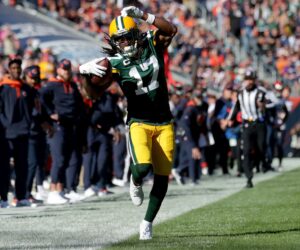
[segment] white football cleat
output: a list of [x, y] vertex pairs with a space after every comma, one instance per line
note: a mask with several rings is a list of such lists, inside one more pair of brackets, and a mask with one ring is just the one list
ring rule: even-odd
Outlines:
[[68, 200], [61, 196], [58, 191], [52, 191], [50, 192], [49, 192], [47, 200], [47, 204], [52, 205], [57, 205], [64, 204], [68, 203]]
[[79, 194], [73, 190], [71, 191], [70, 192], [65, 194], [65, 196], [64, 194], [65, 198], [69, 199], [70, 204], [71, 203], [75, 203], [80, 201], [84, 199], [84, 196], [80, 194]]
[[142, 240], [151, 240], [152, 238], [152, 223], [147, 221], [143, 220], [140, 225], [140, 235], [139, 239]]
[[96, 192], [93, 187], [90, 187], [84, 191], [84, 198], [86, 199], [91, 197], [96, 196], [97, 193]]
[[37, 192], [36, 193], [34, 197], [37, 201], [38, 200], [46, 201], [48, 196], [48, 192], [44, 190], [41, 190]]
[[137, 186], [134, 184], [132, 174], [130, 177], [130, 188], [129, 186], [130, 196], [132, 201], [135, 206], [139, 206], [143, 203], [144, 195], [142, 188], [142, 185]]
[[125, 186], [125, 182], [121, 179], [113, 178], [112, 180], [112, 184], [113, 184], [120, 187], [124, 187]]

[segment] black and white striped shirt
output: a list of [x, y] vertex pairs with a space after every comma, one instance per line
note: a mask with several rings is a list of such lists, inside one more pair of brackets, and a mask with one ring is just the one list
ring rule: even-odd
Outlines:
[[259, 86], [255, 86], [252, 90], [248, 90], [244, 88], [240, 91], [238, 95], [238, 99], [236, 103], [231, 110], [231, 111], [228, 118], [230, 120], [234, 118], [238, 111], [241, 111], [242, 119], [247, 122], [247, 121], [251, 122], [258, 121], [264, 121], [265, 117], [265, 115], [264, 110], [263, 110], [258, 106], [258, 102], [265, 102], [266, 100], [267, 94], [267, 90], [264, 88]]

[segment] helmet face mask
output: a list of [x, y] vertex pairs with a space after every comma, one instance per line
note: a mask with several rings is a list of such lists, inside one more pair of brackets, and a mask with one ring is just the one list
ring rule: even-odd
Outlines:
[[133, 18], [127, 16], [127, 17], [118, 16], [118, 17], [113, 20], [110, 25], [109, 30], [110, 42], [113, 47], [120, 53], [124, 56], [127, 57], [133, 57], [137, 54], [138, 50], [138, 42], [140, 34], [140, 32], [138, 28], [136, 23]]
[[123, 33], [122, 35], [112, 36], [111, 39], [112, 44], [116, 47], [121, 54], [127, 57], [131, 57], [135, 56], [138, 50], [138, 44], [139, 34], [139, 30], [135, 29], [132, 29], [127, 32]]

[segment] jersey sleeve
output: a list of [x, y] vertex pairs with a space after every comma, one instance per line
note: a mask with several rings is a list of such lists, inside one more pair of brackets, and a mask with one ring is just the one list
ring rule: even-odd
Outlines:
[[112, 73], [115, 74], [119, 74], [118, 65], [122, 62], [123, 58], [122, 59], [121, 55], [117, 54], [114, 56], [107, 57], [107, 58], [110, 62], [112, 66]]

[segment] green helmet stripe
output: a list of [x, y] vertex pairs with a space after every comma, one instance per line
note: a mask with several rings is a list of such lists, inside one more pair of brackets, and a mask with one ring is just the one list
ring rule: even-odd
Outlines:
[[123, 17], [121, 17], [121, 24], [123, 29], [125, 29], [125, 26]]
[[120, 30], [124, 30], [124, 24], [122, 16], [120, 16], [116, 18], [116, 24], [118, 31]]

